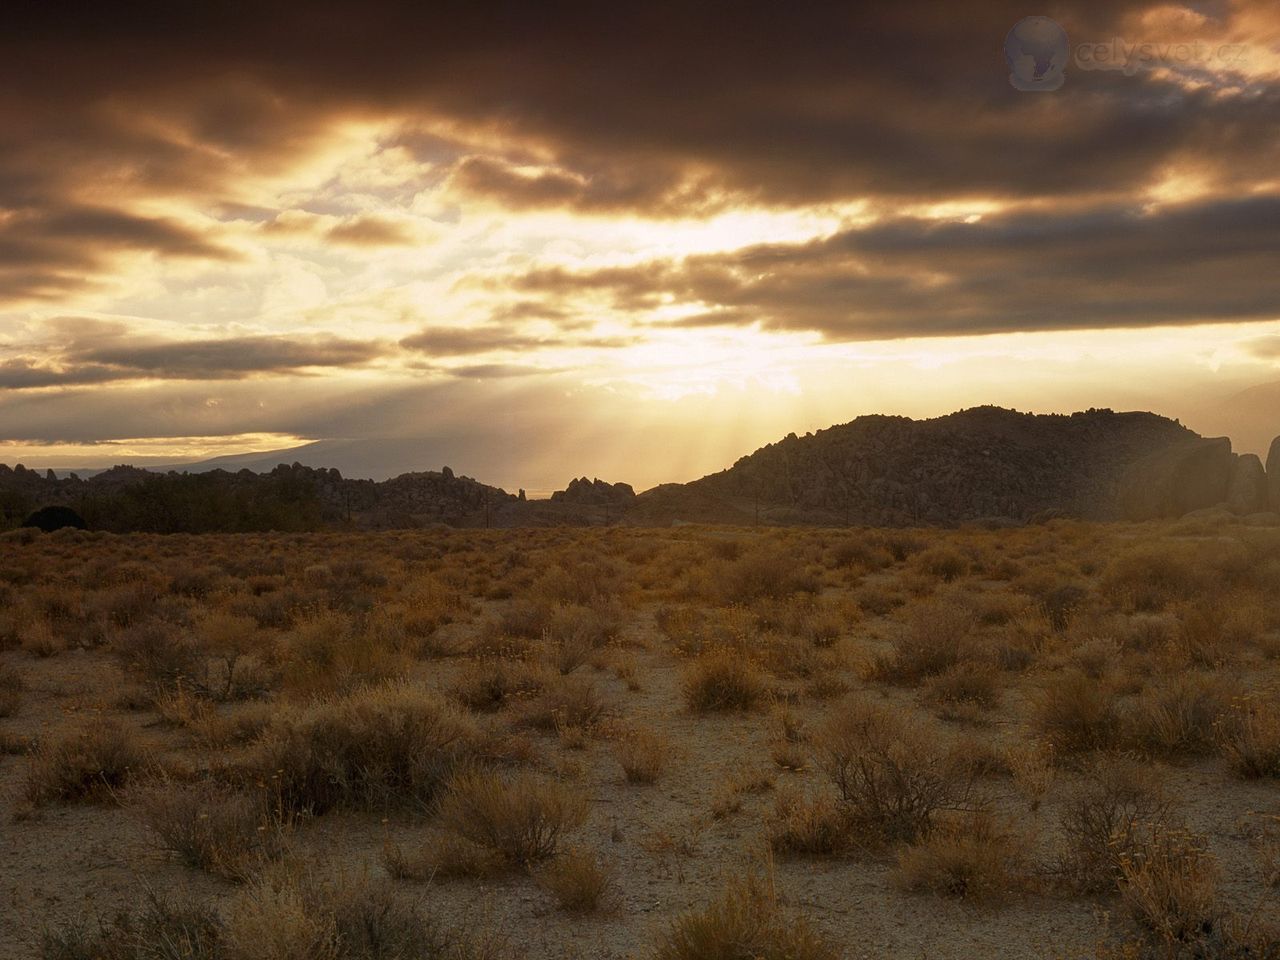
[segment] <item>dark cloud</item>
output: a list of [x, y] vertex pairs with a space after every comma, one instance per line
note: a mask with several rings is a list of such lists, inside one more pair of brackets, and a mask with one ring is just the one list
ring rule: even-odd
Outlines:
[[187, 227], [170, 220], [140, 216], [117, 210], [83, 206], [55, 206], [44, 209], [16, 209], [0, 219], [0, 300], [49, 299], [88, 288], [93, 281], [85, 275], [109, 268], [114, 254], [134, 251], [169, 257], [231, 260], [235, 254]]
[[1213, 320], [1268, 320], [1280, 318], [1280, 294], [1268, 265], [1280, 259], [1280, 197], [1263, 197], [1171, 207], [1149, 212], [1127, 206], [1106, 206], [1072, 214], [1012, 213], [964, 223], [902, 217], [809, 243], [754, 246], [733, 252], [594, 271], [539, 270], [525, 274], [516, 285], [563, 305], [584, 294], [609, 296], [617, 309], [641, 313], [672, 299], [706, 308], [682, 323], [689, 326], [758, 324], [771, 328], [819, 331], [831, 339], [868, 339], [1205, 322]]
[[[1192, 90], [1152, 71], [1131, 77], [1074, 70], [1062, 96], [1026, 96], [1009, 87], [1000, 50], [1006, 31], [1027, 12], [1016, 0], [795, 6], [753, 0], [732, 7], [655, 1], [602, 15], [595, 3], [374, 5], [346, 0], [316, 0], [301, 17], [295, 4], [276, 1], [253, 6], [132, 4], [74, 18], [44, 4], [24, 4], [7, 14], [3, 54], [17, 154], [0, 166], [0, 190], [27, 195], [83, 166], [130, 166], [132, 183], [158, 189], [179, 184], [208, 190], [247, 161], [270, 167], [310, 148], [328, 121], [341, 116], [396, 115], [500, 131], [517, 158], [534, 146], [554, 164], [542, 173], [525, 174], [499, 156], [460, 159], [453, 172], [460, 185], [510, 203], [675, 212], [683, 205], [723, 203], [725, 191], [766, 202], [791, 203], [859, 196], [1062, 196], [1133, 188], [1173, 161], [1197, 165], [1227, 179], [1261, 175], [1275, 166], [1280, 132], [1276, 91], [1268, 87], [1226, 97], [1211, 84]], [[1150, 0], [1075, 0], [1052, 11], [1075, 39], [1111, 39]], [[102, 107], [117, 101], [172, 119], [185, 136], [167, 138]], [[61, 164], [37, 167], [31, 142], [72, 144]], [[1228, 24], [1209, 21], [1205, 36], [1222, 36]], [[1245, 5], [1266, 16], [1262, 0]]]
[[373, 216], [363, 216], [332, 227], [326, 233], [326, 237], [334, 242], [355, 246], [367, 246], [372, 247], [406, 245], [413, 243], [413, 237], [405, 227], [392, 221]]
[[210, 380], [232, 380], [259, 375], [294, 375], [318, 368], [345, 368], [362, 366], [385, 354], [386, 344], [327, 336], [306, 338], [279, 336], [258, 336], [182, 341], [158, 341], [133, 338], [123, 332], [122, 325], [65, 319], [52, 325], [67, 338], [62, 343], [51, 346], [52, 359], [17, 358], [0, 363], [0, 389], [17, 390], [54, 386], [69, 386], [137, 379]]
[[520, 334], [498, 325], [484, 327], [464, 328], [427, 328], [400, 341], [401, 347], [438, 357], [461, 356], [499, 351], [519, 351], [558, 347], [621, 348], [635, 343], [634, 338], [618, 337], [543, 337]]
[[480, 380], [500, 378], [526, 377], [544, 375], [558, 371], [533, 366], [514, 364], [477, 364], [449, 368], [447, 372], [453, 377]]
[[377, 342], [357, 341], [328, 336], [303, 339], [281, 336], [255, 336], [236, 338], [114, 345], [76, 351], [71, 354], [72, 360], [114, 367], [137, 374], [176, 379], [209, 379], [230, 378], [259, 373], [286, 373], [313, 367], [351, 367], [365, 364], [381, 355], [385, 349]]
[[109, 367], [88, 365], [71, 368], [54, 368], [30, 358], [18, 358], [0, 362], [0, 390], [19, 390], [54, 386], [83, 385], [121, 379], [121, 371]]
[[541, 347], [548, 342], [540, 338], [516, 334], [499, 327], [467, 328], [449, 328], [437, 327], [425, 329], [400, 341], [402, 347], [423, 352], [435, 356], [457, 356], [501, 350], [517, 350]]

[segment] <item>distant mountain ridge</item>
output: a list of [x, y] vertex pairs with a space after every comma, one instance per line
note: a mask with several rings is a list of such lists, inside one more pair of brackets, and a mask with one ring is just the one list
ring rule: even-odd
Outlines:
[[121, 466], [88, 478], [66, 478], [0, 465], [0, 514], [10, 526], [21, 511], [54, 504], [82, 510], [90, 528], [197, 532], [210, 529], [297, 529], [349, 525], [366, 528], [624, 523], [638, 525], [678, 522], [879, 525], [930, 525], [998, 518], [1017, 522], [1055, 516], [1100, 520], [1164, 518], [1223, 503], [1239, 514], [1280, 511], [1280, 440], [1266, 466], [1254, 454], [1236, 455], [1227, 438], [1203, 438], [1176, 421], [1150, 413], [1094, 409], [1072, 414], [1029, 414], [987, 405], [923, 421], [897, 416], [867, 416], [801, 437], [793, 434], [743, 457], [727, 469], [685, 484], [666, 484], [636, 495], [628, 484], [578, 478], [550, 499], [535, 501], [444, 469], [403, 474], [384, 481], [345, 478], [337, 469], [280, 463], [261, 473], [253, 454], [217, 459], [241, 469], [162, 473]]

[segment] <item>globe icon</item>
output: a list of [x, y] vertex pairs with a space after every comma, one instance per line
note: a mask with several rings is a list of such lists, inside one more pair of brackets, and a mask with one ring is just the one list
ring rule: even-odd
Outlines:
[[1021, 20], [1009, 31], [1004, 43], [1004, 55], [1010, 71], [1009, 80], [1016, 89], [1027, 91], [1050, 91], [1060, 89], [1065, 79], [1065, 69], [1069, 54], [1069, 45], [1066, 33], [1058, 23], [1048, 17], [1032, 16]]

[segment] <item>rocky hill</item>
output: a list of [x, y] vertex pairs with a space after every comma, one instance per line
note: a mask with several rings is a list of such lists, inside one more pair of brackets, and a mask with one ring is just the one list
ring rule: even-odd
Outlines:
[[731, 468], [685, 485], [670, 485], [642, 494], [628, 518], [633, 522], [707, 518], [722, 522], [843, 523], [874, 525], [943, 524], [990, 518], [1021, 520], [1056, 515], [1095, 519], [1141, 519], [1177, 515], [1226, 501], [1236, 473], [1248, 473], [1255, 481], [1239, 480], [1238, 512], [1267, 510], [1267, 498], [1258, 496], [1253, 458], [1236, 458], [1227, 439], [1206, 440], [1174, 421], [1152, 414], [1094, 410], [1068, 415], [1034, 415], [993, 407], [978, 407], [930, 420], [872, 415], [802, 437], [792, 434], [737, 461]]

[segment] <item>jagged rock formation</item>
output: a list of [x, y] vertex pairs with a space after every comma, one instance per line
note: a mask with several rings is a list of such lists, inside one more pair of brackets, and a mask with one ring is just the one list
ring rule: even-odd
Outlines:
[[553, 492], [550, 499], [554, 502], [592, 504], [627, 503], [637, 495], [630, 484], [620, 482], [611, 484], [598, 478], [591, 480], [583, 477], [571, 480], [566, 489]]

